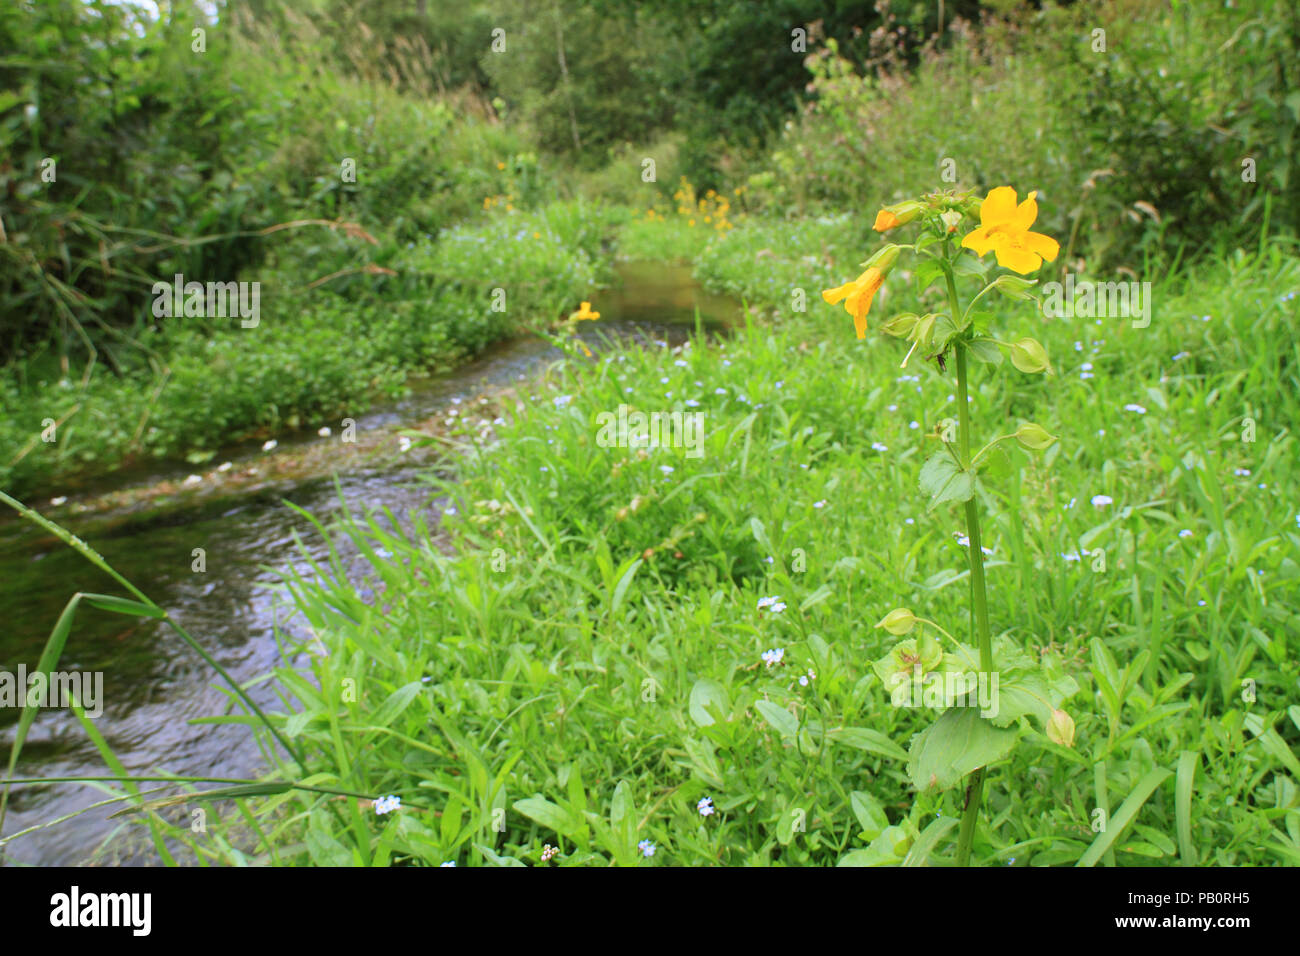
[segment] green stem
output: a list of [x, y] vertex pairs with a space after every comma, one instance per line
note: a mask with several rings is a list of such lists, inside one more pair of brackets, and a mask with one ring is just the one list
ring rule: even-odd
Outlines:
[[[965, 503], [965, 511], [971, 579], [971, 628], [979, 648], [981, 672], [991, 672], [993, 668], [992, 646], [988, 618], [983, 556], [977, 500], [974, 496]], [[984, 771], [981, 767], [971, 777], [959, 833], [956, 862], [958, 866], [968, 866], [982, 796]], [[967, 356], [964, 341], [959, 339], [956, 344], [957, 393], [959, 425], [959, 447], [962, 460], [969, 468], [971, 433], [968, 394]], [[950, 307], [954, 315], [960, 314], [951, 266], [946, 271]]]

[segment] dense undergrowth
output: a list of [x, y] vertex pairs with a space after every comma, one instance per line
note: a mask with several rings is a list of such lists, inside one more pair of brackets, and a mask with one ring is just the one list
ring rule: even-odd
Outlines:
[[[842, 223], [746, 224], [704, 251], [698, 272], [711, 287], [746, 293], [757, 319], [723, 344], [623, 350], [593, 361], [564, 361], [535, 383], [490, 443], [466, 442], [455, 480], [443, 486], [449, 540], [436, 548], [428, 531], [398, 536], [360, 515], [332, 533], [351, 536], [373, 563], [373, 603], [327, 566], [320, 584], [294, 576], [288, 584], [314, 635], [308, 672], [278, 671], [293, 714], [278, 719], [318, 784], [400, 797], [401, 810], [381, 817], [322, 796], [289, 793], [253, 807], [280, 862], [538, 862], [546, 843], [560, 848], [553, 864], [650, 862], [688, 864], [943, 862], [954, 835], [930, 824], [959, 814], [958, 797], [912, 791], [905, 750], [923, 716], [894, 706], [866, 663], [883, 653], [885, 636], [868, 625], [899, 604], [939, 621], [963, 619], [967, 575], [957, 516], [927, 512], [915, 486], [924, 435], [952, 410], [952, 379], [929, 364], [902, 369], [874, 335], [861, 343], [825, 305], [793, 312], [790, 292], [823, 287], [860, 253]], [[1294, 474], [1297, 348], [1288, 335], [1300, 262], [1278, 243], [1159, 282], [1152, 326], [1134, 330], [1126, 320], [1027, 320], [1059, 369], [1059, 386], [1026, 376], [974, 379], [973, 415], [1008, 428], [1025, 419], [1062, 422], [1060, 441], [1043, 463], [1018, 457], [1012, 487], [1028, 507], [987, 530], [990, 612], [995, 631], [1082, 685], [1073, 750], [1047, 741], [989, 769], [989, 821], [977, 831], [978, 863], [1271, 864], [1300, 862], [1296, 709], [1286, 705], [1297, 674], [1287, 635], [1295, 633], [1300, 523]], [[705, 413], [704, 455], [599, 447], [594, 415], [626, 403], [643, 410], [697, 409]], [[771, 284], [747, 284], [758, 251], [779, 249], [760, 258]], [[219, 838], [194, 841], [202, 853], [231, 857]], [[1244, 417], [1259, 422], [1255, 442], [1242, 441]], [[1254, 347], [1259, 339], [1288, 342], [1275, 352]], [[1098, 807], [1112, 824], [1096, 833]]]
[[[346, 72], [301, 55], [317, 41], [309, 20], [281, 36], [256, 27], [209, 59], [177, 63], [131, 58], [115, 102], [52, 78], [40, 107], [90, 121], [47, 124], [10, 93], [1, 98], [8, 261], [0, 308], [24, 319], [6, 332], [0, 399], [0, 487], [30, 498], [124, 462], [209, 457], [225, 443], [329, 424], [403, 390], [411, 373], [449, 367], [505, 336], [546, 326], [601, 293], [614, 259], [691, 261], [699, 282], [750, 307], [732, 337], [568, 357], [526, 385], [489, 438], [466, 430], [449, 450], [440, 524], [396, 534], [393, 522], [358, 514], [320, 533], [358, 545], [374, 567], [361, 586], [335, 562], [284, 581], [313, 636], [275, 675], [284, 696], [274, 777], [196, 834], [149, 814], [161, 856], [164, 836], [212, 862], [500, 864], [940, 864], [951, 861], [961, 794], [914, 788], [906, 750], [926, 715], [894, 705], [869, 665], [888, 648], [874, 622], [899, 605], [935, 620], [961, 622], [968, 607], [967, 545], [946, 505], [928, 513], [916, 480], [936, 426], [955, 411], [953, 372], [854, 337], [850, 322], [818, 296], [859, 270], [880, 204], [933, 187], [1039, 189], [1043, 230], [1061, 240], [1062, 257], [1036, 278], [1149, 279], [1151, 320], [1028, 317], [994, 305], [998, 319], [1045, 344], [1058, 378], [974, 372], [972, 414], [992, 430], [1053, 421], [1061, 440], [1037, 460], [1016, 452], [1006, 500], [985, 496], [989, 614], [1000, 645], [1078, 683], [1072, 749], [1027, 728], [1031, 746], [990, 765], [974, 857], [979, 864], [1300, 864], [1300, 710], [1295, 705], [1300, 480], [1295, 475], [1300, 348], [1296, 338], [1296, 11], [1269, 0], [1226, 7], [1122, 0], [994, 18], [917, 50], [886, 31], [865, 63], [831, 42], [810, 51], [808, 100], [760, 149], [655, 128], [649, 145], [591, 136], [607, 154], [585, 155], [564, 85], [513, 104], [446, 88], [414, 49], [391, 80], [373, 50], [331, 50]], [[256, 330], [208, 320], [149, 321], [147, 283], [175, 272], [261, 282], [263, 313]], [[704, 415], [702, 454], [601, 446], [596, 416], [622, 406]], [[62, 23], [74, 6], [51, 4], [34, 42], [95, 72], [112, 59]], [[113, 130], [114, 149], [44, 193], [29, 182], [57, 132], [60, 156], [86, 151]], [[879, 315], [933, 306], [900, 269], [875, 300]], [[230, 68], [244, 78], [217, 104], [195, 93]], [[148, 41], [161, 57], [190, 24], [180, 20]], [[578, 155], [537, 152], [571, 135]], [[341, 157], [357, 158], [356, 182], [338, 177]], [[1094, 20], [1106, 26], [1109, 51], [1095, 49]], [[158, 147], [127, 162], [136, 136]]]

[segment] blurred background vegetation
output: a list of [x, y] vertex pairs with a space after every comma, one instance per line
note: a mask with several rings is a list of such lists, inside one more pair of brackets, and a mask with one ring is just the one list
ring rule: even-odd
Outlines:
[[[600, 280], [618, 227], [657, 204], [672, 206], [679, 183], [736, 197], [737, 213], [784, 219], [853, 212], [865, 235], [879, 203], [950, 184], [981, 189], [1003, 183], [1041, 190], [1043, 230], [1062, 237], [1062, 269], [1148, 270], [1248, 241], [1262, 230], [1295, 233], [1300, 214], [1296, 158], [1300, 112], [1300, 13], [1292, 0], [1042, 2], [739, 2], [723, 0], [254, 0], [241, 4], [12, 0], [0, 11], [0, 484], [20, 487], [78, 468], [148, 456], [200, 455], [220, 441], [286, 428], [401, 384], [407, 369], [446, 367], [528, 322], [553, 320]], [[155, 319], [150, 287], [179, 273], [199, 281], [260, 280], [267, 335], [235, 341], [229, 319]], [[68, 419], [80, 441], [61, 444], [59, 456], [27, 456], [42, 418]], [[485, 311], [486, 291], [507, 279], [528, 290], [506, 318]], [[525, 254], [510, 244], [526, 234], [543, 242]], [[643, 180], [644, 159], [656, 161], [656, 181]]]

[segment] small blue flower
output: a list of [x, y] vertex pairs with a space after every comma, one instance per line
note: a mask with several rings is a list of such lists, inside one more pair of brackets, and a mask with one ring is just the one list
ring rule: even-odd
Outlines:
[[656, 851], [656, 847], [654, 843], [647, 839], [640, 841], [637, 845], [638, 849], [642, 852], [644, 858], [648, 858], [653, 857]]

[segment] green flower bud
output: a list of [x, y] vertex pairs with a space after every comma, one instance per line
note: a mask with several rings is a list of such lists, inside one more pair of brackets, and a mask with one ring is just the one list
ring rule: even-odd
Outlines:
[[1075, 724], [1072, 718], [1063, 710], [1055, 709], [1046, 725], [1046, 735], [1051, 742], [1064, 747], [1073, 747], [1075, 732]]
[[919, 317], [915, 313], [905, 312], [892, 317], [879, 327], [883, 333], [897, 337], [904, 337], [910, 334], [917, 322]]
[[883, 276], [891, 270], [899, 255], [901, 247], [896, 244], [888, 243], [883, 246], [864, 263], [864, 268], [877, 268]]
[[1031, 374], [1041, 372], [1054, 373], [1045, 350], [1041, 344], [1031, 337], [1023, 337], [1010, 346], [1010, 357], [1013, 365], [1020, 371]]
[[897, 608], [890, 612], [875, 625], [877, 629], [883, 627], [891, 634], [895, 636], [901, 636], [910, 632], [916, 624], [916, 617], [911, 611], [905, 608]]
[[1041, 451], [1051, 446], [1057, 439], [1040, 426], [1034, 423], [1024, 423], [1018, 427], [1014, 435], [1019, 444], [1026, 449]]

